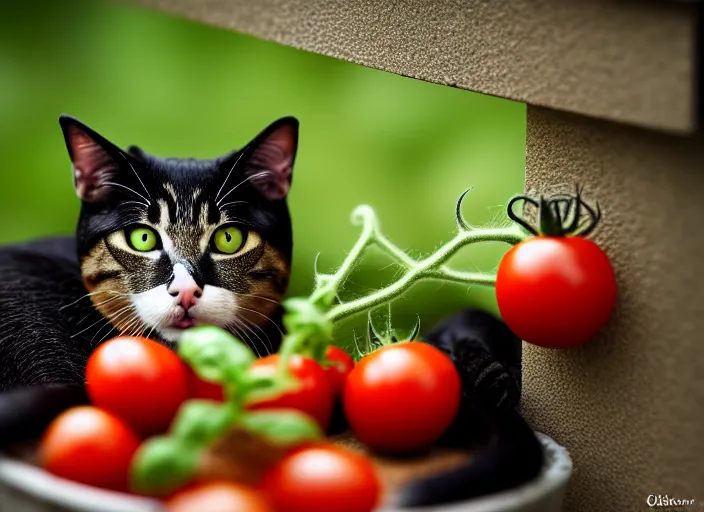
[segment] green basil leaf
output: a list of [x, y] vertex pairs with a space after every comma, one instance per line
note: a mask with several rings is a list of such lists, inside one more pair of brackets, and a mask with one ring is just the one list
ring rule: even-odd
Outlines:
[[242, 417], [240, 423], [242, 427], [265, 438], [272, 444], [280, 446], [294, 446], [303, 442], [321, 439], [324, 435], [317, 422], [305, 414], [295, 410], [272, 410], [251, 411]]
[[204, 380], [221, 384], [236, 381], [243, 371], [255, 360], [255, 356], [249, 347], [226, 331], [217, 327], [207, 326], [201, 326], [189, 329], [184, 332], [178, 344], [178, 353], [195, 371]]
[[202, 451], [194, 446], [171, 437], [156, 437], [142, 444], [133, 458], [130, 471], [131, 489], [136, 492], [157, 496], [167, 496], [189, 482], [195, 474], [197, 464]]
[[284, 308], [283, 324], [287, 333], [296, 333], [309, 339], [316, 341], [327, 341], [332, 339], [333, 327], [332, 322], [328, 319], [322, 310], [305, 298], [294, 297], [286, 300], [282, 304]]
[[286, 393], [294, 392], [302, 386], [299, 378], [289, 374], [278, 374], [275, 376], [266, 376], [258, 375], [255, 369], [251, 368], [242, 375], [240, 390], [244, 390], [243, 401], [245, 405], [247, 405], [274, 398]]
[[170, 431], [170, 435], [183, 441], [199, 447], [205, 447], [227, 431], [233, 424], [237, 416], [231, 405], [207, 400], [189, 400], [182, 405], [177, 414]]

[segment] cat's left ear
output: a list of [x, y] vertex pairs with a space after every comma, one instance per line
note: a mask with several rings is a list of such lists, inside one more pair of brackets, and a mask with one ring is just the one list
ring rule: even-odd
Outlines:
[[74, 178], [74, 186], [77, 194], [84, 202], [93, 203], [103, 201], [109, 196], [110, 182], [115, 179], [119, 172], [119, 167], [120, 150], [96, 132], [78, 120], [68, 115], [60, 115], [59, 121], [73, 166]]
[[291, 186], [293, 168], [297, 149], [299, 121], [293, 117], [284, 117], [272, 123], [248, 144], [241, 155], [241, 163], [245, 175], [254, 187], [266, 198], [270, 200], [280, 200], [286, 198]]

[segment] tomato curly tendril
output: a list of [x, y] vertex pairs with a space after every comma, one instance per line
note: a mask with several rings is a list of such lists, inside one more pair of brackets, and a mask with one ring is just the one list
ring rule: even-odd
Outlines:
[[[584, 344], [595, 336], [607, 322], [615, 305], [617, 289], [614, 271], [607, 255], [596, 243], [586, 237], [594, 231], [601, 219], [601, 210], [598, 203], [593, 207], [583, 199], [581, 187], [577, 186], [574, 195], [556, 195], [549, 197], [516, 196], [508, 204], [507, 211], [508, 217], [533, 236], [515, 245], [503, 257], [498, 268], [496, 280], [496, 298], [502, 318], [513, 331], [526, 342], [548, 348], [568, 348]], [[520, 202], [524, 203], [524, 214], [529, 206], [537, 210], [537, 223], [533, 224], [513, 211], [514, 205]]]

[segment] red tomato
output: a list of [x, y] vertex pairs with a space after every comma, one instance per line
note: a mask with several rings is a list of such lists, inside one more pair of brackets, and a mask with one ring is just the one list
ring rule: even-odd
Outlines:
[[91, 406], [79, 406], [67, 410], [54, 419], [42, 436], [40, 444], [40, 458], [42, 467], [55, 475], [85, 484], [113, 490], [126, 492], [128, 484], [128, 474], [131, 460], [140, 443], [138, 436], [123, 420], [110, 413]]
[[336, 346], [329, 346], [325, 355], [326, 359], [335, 364], [325, 367], [326, 372], [330, 381], [333, 392], [336, 396], [340, 395], [344, 387], [345, 380], [354, 367], [354, 360], [347, 352]]
[[515, 334], [527, 342], [550, 348], [563, 348], [575, 346], [586, 342], [596, 335], [608, 319], [615, 304], [616, 296], [616, 283], [613, 269], [606, 254], [591, 240], [580, 237], [557, 237], [539, 236], [520, 243], [509, 250], [502, 259], [497, 272], [496, 291], [497, 301], [503, 320]]
[[348, 376], [343, 393], [343, 407], [350, 426], [360, 441], [375, 449], [390, 452], [408, 452], [426, 447], [442, 435], [452, 422], [458, 410], [461, 396], [461, 381], [452, 361], [440, 350], [426, 343], [414, 341], [397, 343], [385, 346], [362, 358]]
[[[270, 399], [258, 401], [247, 406], [249, 410], [290, 408], [299, 410], [309, 415], [317, 421], [323, 431], [327, 429], [331, 416], [334, 402], [334, 398], [328, 377], [325, 371], [315, 360], [297, 355], [293, 355], [289, 361], [289, 368], [292, 375], [298, 379], [298, 388]], [[255, 361], [252, 365], [252, 372], [263, 376], [275, 374], [279, 361], [279, 354], [274, 354]]]
[[165, 512], [273, 512], [263, 495], [254, 489], [238, 483], [224, 481], [222, 482], [210, 482], [197, 484], [181, 490], [168, 499], [165, 505]]
[[162, 345], [146, 338], [130, 337], [118, 337], [99, 346], [89, 358], [86, 371], [87, 390], [92, 403], [118, 415], [143, 434], [157, 433], [166, 431], [182, 402], [190, 397], [186, 366], [174, 352]]
[[191, 394], [191, 398], [212, 400], [222, 402], [225, 400], [222, 385], [202, 380], [189, 366], [187, 370], [190, 390]]
[[368, 458], [338, 446], [330, 444], [316, 444], [294, 450], [265, 475], [262, 482], [262, 487], [278, 512], [368, 512], [374, 509], [379, 499], [380, 485], [373, 466]]

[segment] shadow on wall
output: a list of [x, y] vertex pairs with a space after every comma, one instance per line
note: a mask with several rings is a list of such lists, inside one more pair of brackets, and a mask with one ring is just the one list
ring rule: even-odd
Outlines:
[[[480, 224], [502, 216], [503, 206], [511, 195], [524, 189], [525, 105], [397, 76], [133, 7], [85, 0], [65, 4], [48, 0], [34, 0], [0, 6], [0, 151], [3, 168], [0, 178], [1, 243], [73, 231], [79, 206], [72, 189], [69, 162], [56, 118], [63, 112], [75, 115], [123, 147], [133, 143], [162, 156], [214, 157], [241, 145], [276, 117], [292, 114], [301, 120], [301, 139], [290, 202], [294, 224], [295, 254], [291, 294], [307, 294], [312, 284], [313, 259], [320, 252], [319, 268], [325, 272], [340, 263], [358, 234], [348, 220], [353, 207], [363, 202], [378, 210], [384, 230], [396, 243], [420, 256], [454, 234], [454, 202], [467, 187], [474, 187], [466, 201], [465, 214], [470, 223]], [[484, 306], [496, 312], [492, 291], [437, 283], [423, 283], [393, 307], [397, 327], [411, 327], [417, 312], [425, 329], [442, 316], [466, 305]], [[452, 262], [465, 270], [491, 270], [507, 247], [492, 245], [467, 249]], [[398, 272], [377, 256], [352, 277], [347, 293], [381, 284]], [[344, 346], [352, 342], [351, 331], [364, 332], [364, 318], [345, 323], [338, 331], [338, 342]]]

